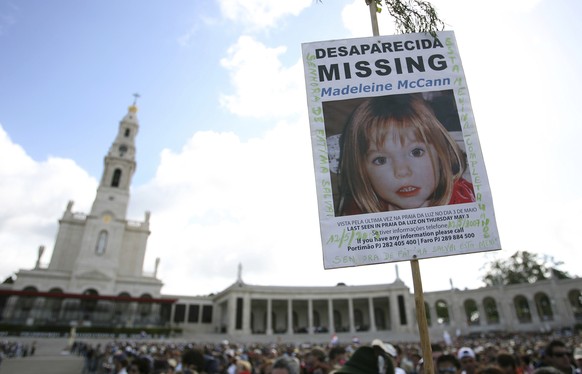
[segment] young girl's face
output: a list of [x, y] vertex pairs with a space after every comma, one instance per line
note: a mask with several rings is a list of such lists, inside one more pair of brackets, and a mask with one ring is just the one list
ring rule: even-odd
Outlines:
[[435, 190], [437, 181], [435, 170], [430, 156], [436, 152], [432, 146], [417, 140], [413, 128], [397, 130], [392, 127], [387, 132], [384, 143], [378, 146], [373, 141], [365, 159], [366, 170], [374, 190], [378, 196], [388, 204], [390, 210], [410, 209], [428, 206], [430, 198]]

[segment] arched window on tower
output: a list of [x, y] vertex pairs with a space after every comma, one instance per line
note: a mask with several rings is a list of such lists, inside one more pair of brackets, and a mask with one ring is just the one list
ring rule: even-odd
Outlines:
[[113, 187], [119, 187], [122, 172], [121, 169], [115, 169], [112, 180], [111, 185]]
[[108, 236], [108, 232], [105, 230], [103, 230], [99, 233], [95, 249], [95, 253], [100, 256], [104, 254], [106, 250], [107, 246]]
[[126, 128], [124, 134], [125, 137], [129, 137], [130, 135], [130, 129], [128, 128]]

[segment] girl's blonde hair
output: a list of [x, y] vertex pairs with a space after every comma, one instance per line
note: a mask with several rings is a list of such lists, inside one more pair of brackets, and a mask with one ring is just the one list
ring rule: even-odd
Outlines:
[[400, 134], [400, 141], [404, 142], [403, 130], [412, 128], [417, 141], [431, 145], [437, 155], [428, 150], [435, 172], [435, 190], [429, 201], [428, 206], [445, 205], [449, 203], [455, 181], [461, 178], [466, 168], [465, 155], [437, 118], [429, 105], [420, 94], [402, 94], [369, 98], [359, 105], [352, 114], [343, 132], [341, 139], [340, 180], [341, 201], [339, 211], [342, 215], [344, 199], [351, 197], [363, 213], [387, 211], [387, 204], [379, 198], [373, 188], [365, 167], [366, 157], [372, 143], [379, 149], [383, 145], [389, 130], [394, 129]]

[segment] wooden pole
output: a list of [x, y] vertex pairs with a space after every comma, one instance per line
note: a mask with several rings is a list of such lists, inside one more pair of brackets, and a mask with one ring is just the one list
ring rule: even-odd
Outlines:
[[367, 0], [365, 1], [369, 1], [369, 6], [371, 22], [373, 34], [373, 36], [379, 36], [379, 30], [377, 16], [377, 7], [376, 0]]
[[426, 315], [422, 284], [418, 259], [410, 260], [412, 270], [415, 300], [417, 321], [419, 330], [423, 357], [424, 373], [429, 374], [434, 373], [434, 363], [432, 357], [432, 352], [429, 333], [428, 332], [428, 325]]
[[[424, 370], [425, 374], [434, 374], [434, 364], [432, 358], [432, 353], [425, 308], [420, 270], [419, 264], [417, 259], [415, 259], [411, 261], [411, 265], [413, 278], [415, 301], [416, 307], [417, 321], [420, 335], [422, 354], [423, 352]], [[369, 7], [373, 36], [379, 36], [379, 30], [377, 16], [377, 5], [376, 0], [366, 0]]]

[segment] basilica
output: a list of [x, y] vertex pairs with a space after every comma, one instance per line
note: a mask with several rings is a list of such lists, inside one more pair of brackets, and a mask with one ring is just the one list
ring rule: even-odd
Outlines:
[[[135, 138], [138, 132], [137, 106], [134, 101], [119, 124], [118, 131], [104, 159], [104, 168], [91, 210], [87, 213], [76, 212], [72, 201], [68, 203], [60, 220], [53, 252], [48, 266], [42, 266], [40, 260], [45, 248], [39, 247], [37, 262], [32, 269], [19, 269], [14, 280], [0, 285], [0, 334], [66, 334], [73, 326], [78, 333], [122, 335], [138, 332], [161, 336], [203, 339], [207, 341], [226, 339], [242, 341], [277, 341], [308, 342], [329, 341], [331, 335], [347, 340], [356, 337], [366, 342], [378, 337], [394, 341], [418, 341], [414, 292], [397, 277], [392, 283], [361, 286], [339, 285], [332, 287], [307, 287], [255, 285], [245, 284], [240, 273], [229, 287], [216, 294], [199, 296], [161, 294], [163, 283], [157, 276], [157, 268], [152, 274], [143, 271], [147, 242], [150, 231], [149, 212], [144, 212], [143, 221], [135, 222], [126, 219], [132, 177], [136, 167]], [[553, 278], [536, 283], [460, 290], [453, 287], [448, 290], [423, 293], [429, 333], [434, 340], [449, 335], [483, 334], [489, 332], [533, 332], [577, 329], [582, 322], [582, 278], [560, 280]]]

